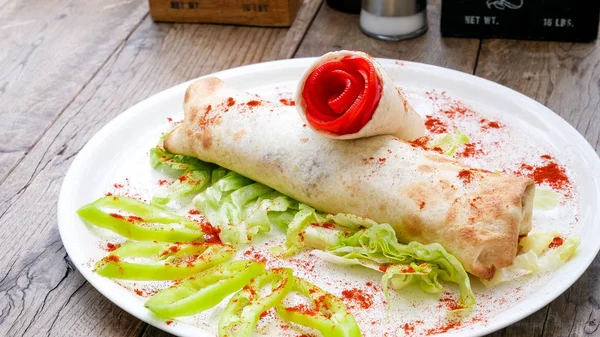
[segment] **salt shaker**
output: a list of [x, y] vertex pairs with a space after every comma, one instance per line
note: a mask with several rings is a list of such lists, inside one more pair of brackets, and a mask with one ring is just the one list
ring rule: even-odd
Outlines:
[[412, 38], [421, 35], [427, 31], [427, 13], [426, 8], [427, 4], [427, 0], [362, 0], [362, 8], [360, 16], [360, 25], [362, 32], [377, 39], [397, 41]]

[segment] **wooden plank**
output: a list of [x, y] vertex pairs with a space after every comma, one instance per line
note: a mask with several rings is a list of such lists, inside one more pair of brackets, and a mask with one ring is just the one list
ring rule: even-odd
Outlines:
[[[484, 40], [476, 70], [476, 75], [489, 79], [517, 90], [547, 106], [562, 117], [577, 129], [600, 154], [600, 46], [598, 42], [585, 44], [504, 40]], [[575, 284], [556, 300], [533, 315], [503, 330], [491, 335], [495, 337], [530, 336], [600, 336], [600, 257], [597, 257], [591, 266]]]
[[429, 1], [428, 9], [429, 29], [425, 35], [409, 40], [395, 42], [381, 41], [367, 36], [360, 31], [359, 20], [359, 15], [342, 13], [331, 9], [328, 5], [323, 5], [295, 56], [300, 57], [319, 56], [327, 52], [343, 49], [364, 51], [374, 56], [427, 63], [455, 69], [469, 73], [473, 72], [479, 45], [479, 39], [440, 38], [440, 26], [441, 0]]
[[[293, 51], [303, 35], [290, 33], [288, 29], [243, 27], [208, 25], [156, 24], [148, 17], [108, 61], [60, 116], [0, 186], [0, 200], [7, 200], [0, 205], [0, 228], [11, 228], [0, 232], [0, 309], [0, 336], [36, 336], [41, 334], [54, 336], [139, 335], [145, 326], [106, 300], [83, 280], [78, 272], [70, 271], [64, 261], [66, 254], [62, 247], [56, 226], [56, 202], [63, 177], [73, 158], [81, 148], [103, 125], [130, 106], [157, 92], [184, 81], [222, 69], [269, 60], [278, 55], [285, 38], [297, 35], [296, 45], [288, 44]], [[304, 10], [316, 10], [318, 6], [309, 1]], [[294, 26], [290, 28], [304, 31], [306, 27]]]
[[11, 1], [0, 5], [0, 103], [0, 179], [0, 183], [37, 141], [43, 133], [68, 105], [77, 94], [147, 13], [146, 0], [98, 0], [82, 2], [78, 0], [33, 0], [29, 1]]

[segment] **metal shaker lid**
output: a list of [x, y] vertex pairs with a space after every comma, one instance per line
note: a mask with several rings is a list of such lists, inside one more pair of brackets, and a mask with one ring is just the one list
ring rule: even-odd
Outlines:
[[362, 9], [377, 16], [392, 17], [411, 16], [426, 10], [427, 2], [426, 0], [362, 0]]

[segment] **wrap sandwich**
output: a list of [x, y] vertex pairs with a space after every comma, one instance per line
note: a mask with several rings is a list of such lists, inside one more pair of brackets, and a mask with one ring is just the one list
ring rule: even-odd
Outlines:
[[185, 117], [183, 122], [165, 138], [164, 147], [170, 153], [192, 156], [237, 172], [324, 212], [353, 214], [391, 225], [402, 242], [440, 243], [450, 253], [456, 256], [468, 272], [483, 279], [492, 279], [496, 269], [512, 265], [517, 253], [519, 236], [529, 233], [532, 222], [532, 208], [535, 185], [530, 179], [470, 168], [445, 155], [421, 149], [390, 134], [344, 141], [327, 138], [316, 133], [303, 122], [293, 107], [259, 99], [255, 96], [233, 88], [216, 78], [208, 77], [193, 83], [186, 92], [184, 102]]

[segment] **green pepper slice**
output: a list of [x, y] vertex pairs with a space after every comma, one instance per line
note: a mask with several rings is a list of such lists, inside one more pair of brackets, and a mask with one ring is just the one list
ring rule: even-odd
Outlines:
[[234, 247], [221, 244], [210, 244], [202, 242], [182, 243], [175, 243], [141, 242], [129, 241], [96, 263], [95, 270], [99, 275], [111, 278], [134, 280], [179, 280], [200, 272], [231, 258], [235, 253]]
[[292, 307], [287, 307], [282, 304], [277, 305], [276, 309], [279, 315], [285, 320], [301, 325], [316, 329], [322, 333], [324, 337], [360, 337], [361, 333], [354, 317], [347, 310], [341, 299], [302, 279], [294, 278], [294, 286], [292, 290], [308, 298], [312, 302], [312, 307], [304, 305], [300, 305]]
[[187, 171], [174, 182], [170, 185], [160, 189], [153, 195], [151, 202], [152, 205], [164, 206], [170, 203], [171, 201], [176, 200], [191, 194], [196, 194], [201, 192], [207, 188], [211, 180], [211, 171]]
[[[186, 218], [134, 199], [122, 196], [106, 196], [80, 208], [77, 212], [85, 223], [109, 230], [132, 240], [145, 241], [180, 242], [202, 241], [206, 234], [202, 229], [201, 224]], [[133, 215], [120, 215], [117, 211], [123, 211]]]
[[[283, 300], [293, 285], [293, 273], [291, 269], [287, 268], [276, 268], [268, 271], [255, 278], [239, 292], [231, 298], [220, 318], [218, 330], [219, 337], [246, 337], [251, 335], [257, 324], [259, 318], [261, 314]], [[261, 288], [271, 286], [272, 292], [265, 296], [260, 296]]]
[[237, 260], [223, 263], [182, 280], [181, 282], [169, 288], [163, 290], [149, 298], [144, 305], [156, 314], [163, 317], [173, 317], [193, 315], [211, 308], [219, 303], [227, 296], [241, 289], [265, 269], [264, 264], [252, 261], [242, 260]]

